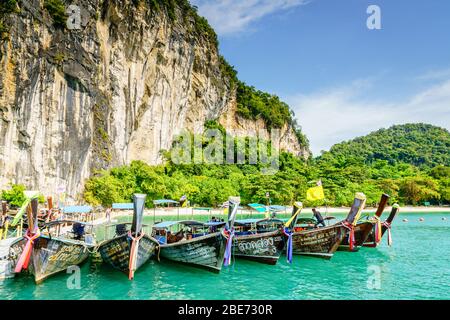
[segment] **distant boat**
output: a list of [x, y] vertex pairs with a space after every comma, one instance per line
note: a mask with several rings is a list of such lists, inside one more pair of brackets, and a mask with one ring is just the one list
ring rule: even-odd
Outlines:
[[[84, 262], [89, 256], [90, 250], [94, 250], [95, 244], [94, 235], [85, 229], [93, 226], [86, 224], [87, 223], [66, 220], [62, 221], [55, 221], [45, 225], [46, 233], [38, 228], [38, 199], [34, 197], [31, 201], [27, 214], [28, 229], [26, 235], [22, 238], [17, 240], [11, 244], [9, 258], [13, 265], [15, 273], [20, 273], [24, 270], [28, 270], [34, 275], [35, 281], [38, 284], [54, 274], [64, 271], [71, 266], [78, 265]], [[72, 229], [64, 231], [63, 225], [72, 227]]]
[[136, 271], [153, 256], [155, 255], [159, 245], [157, 240], [148, 235], [143, 232], [142, 224], [146, 195], [142, 194], [135, 194], [133, 198], [133, 220], [130, 231], [126, 229], [127, 224], [116, 224], [116, 234], [110, 239], [107, 239], [100, 243], [98, 250], [103, 260], [109, 264], [114, 268], [128, 275], [129, 279], [132, 280]]
[[[369, 218], [365, 220], [359, 220], [354, 228], [354, 234], [355, 236], [353, 250], [356, 251], [365, 243], [372, 231], [376, 228], [381, 227], [380, 218], [386, 207], [390, 197], [386, 194], [382, 194], [377, 210], [374, 216]], [[347, 235], [343, 240], [338, 250], [349, 250], [349, 238]], [[376, 240], [381, 242], [381, 238]]]
[[[354, 236], [354, 228], [364, 206], [366, 201], [365, 195], [361, 193], [356, 193], [353, 204], [347, 217], [344, 221], [328, 226], [324, 226], [320, 227], [308, 225], [297, 225], [296, 217], [298, 216], [301, 210], [300, 203], [294, 205], [293, 213], [291, 218], [292, 222], [287, 222], [286, 227], [290, 230], [287, 237], [292, 236], [292, 253], [295, 255], [305, 255], [323, 258], [327, 259], [331, 259], [334, 254], [343, 240], [348, 235]], [[289, 247], [287, 251], [289, 252]]]
[[382, 224], [381, 222], [381, 238], [380, 236], [377, 242], [376, 231], [376, 226], [374, 226], [371, 232], [366, 240], [364, 244], [364, 246], [371, 247], [377, 247], [377, 246], [381, 240], [387, 230], [388, 232], [388, 244], [391, 245], [392, 243], [391, 227], [392, 223], [397, 215], [398, 215], [400, 208], [399, 204], [394, 204], [388, 217]]

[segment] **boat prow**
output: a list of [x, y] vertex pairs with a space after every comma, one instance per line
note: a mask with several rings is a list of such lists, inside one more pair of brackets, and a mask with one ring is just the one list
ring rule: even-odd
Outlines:
[[[109, 264], [114, 268], [128, 275], [130, 271], [130, 261], [132, 240], [128, 236], [126, 233], [124, 235], [107, 240], [106, 240], [99, 244], [98, 250], [103, 260]], [[153, 256], [157, 251], [159, 243], [155, 239], [145, 234], [140, 240], [138, 245], [135, 269], [136, 271]]]

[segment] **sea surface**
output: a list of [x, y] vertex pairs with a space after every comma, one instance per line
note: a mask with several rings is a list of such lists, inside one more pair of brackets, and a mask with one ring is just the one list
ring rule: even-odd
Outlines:
[[[31, 276], [22, 276], [0, 282], [0, 299], [197, 299], [261, 299], [276, 300], [299, 299], [450, 299], [450, 214], [444, 213], [400, 213], [392, 227], [393, 247], [387, 246], [387, 232], [381, 245], [376, 248], [363, 248], [357, 253], [337, 252], [330, 261], [312, 257], [294, 256], [292, 264], [287, 263], [284, 255], [275, 267], [243, 260], [233, 260], [232, 266], [225, 268], [218, 274], [166, 261], [159, 262], [152, 260], [137, 271], [133, 281], [129, 281], [127, 276], [105, 265], [93, 269], [89, 262], [81, 266], [81, 275], [78, 289], [72, 274], [62, 273], [47, 279], [42, 285], [35, 285]], [[147, 223], [153, 223], [153, 217], [146, 217]], [[426, 221], [420, 222], [422, 216]]]

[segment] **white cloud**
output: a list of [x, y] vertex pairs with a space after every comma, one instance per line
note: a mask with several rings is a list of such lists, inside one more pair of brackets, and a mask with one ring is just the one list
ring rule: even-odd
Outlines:
[[427, 81], [434, 80], [439, 80], [446, 79], [450, 78], [450, 69], [442, 69], [440, 70], [432, 70], [426, 73], [415, 78], [417, 80]]
[[450, 79], [446, 79], [407, 98], [402, 101], [395, 103], [384, 100], [374, 101], [364, 97], [364, 93], [371, 87], [371, 81], [357, 81], [349, 85], [330, 89], [306, 95], [302, 94], [286, 98], [292, 108], [296, 113], [299, 123], [310, 140], [313, 153], [317, 155], [323, 150], [328, 150], [333, 144], [367, 134], [378, 129], [388, 127], [395, 124], [414, 123], [422, 122], [432, 124], [446, 128], [450, 130]]
[[306, 4], [308, 0], [191, 0], [191, 3], [199, 8], [198, 13], [207, 18], [210, 23], [219, 35], [224, 35], [237, 33], [246, 29], [254, 22], [270, 14]]

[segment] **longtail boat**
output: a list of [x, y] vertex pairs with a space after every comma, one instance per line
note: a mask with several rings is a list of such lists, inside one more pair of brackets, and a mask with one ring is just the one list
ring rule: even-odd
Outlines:
[[271, 210], [267, 207], [259, 204], [249, 204], [249, 206], [260, 212], [266, 213], [266, 218], [262, 219], [252, 219], [236, 220], [234, 224], [235, 230], [233, 242], [233, 252], [234, 256], [266, 264], [275, 265], [283, 251], [285, 244], [283, 233], [284, 222], [275, 218], [272, 212], [272, 217], [268, 214]]
[[361, 213], [366, 201], [365, 195], [361, 193], [357, 193], [347, 218], [343, 221], [332, 225], [321, 227], [311, 226], [311, 224], [303, 225], [304, 224], [297, 225], [297, 218], [302, 209], [301, 203], [294, 203], [292, 218], [285, 224], [285, 233], [288, 238], [288, 242], [287, 251], [288, 257], [293, 254], [296, 255], [308, 255], [327, 259], [331, 259], [338, 248], [341, 242], [349, 232], [353, 240], [354, 227]]
[[371, 247], [377, 247], [386, 231], [388, 231], [388, 245], [391, 246], [392, 244], [392, 240], [391, 227], [392, 223], [399, 212], [400, 208], [399, 204], [394, 204], [388, 217], [385, 221], [378, 225], [374, 225], [369, 235], [364, 244], [364, 246]]
[[[34, 275], [35, 281], [38, 284], [54, 274], [64, 271], [70, 267], [83, 263], [89, 256], [89, 250], [95, 248], [95, 240], [93, 235], [86, 230], [87, 224], [73, 221], [56, 221], [45, 226], [45, 230], [40, 230], [38, 224], [38, 199], [33, 197], [27, 210], [27, 216], [28, 228], [25, 236], [12, 243], [9, 252], [9, 258], [13, 264], [15, 273], [20, 273], [24, 270], [27, 270]], [[66, 230], [60, 226], [65, 225]]]
[[146, 195], [142, 194], [135, 194], [133, 198], [133, 218], [130, 231], [126, 229], [127, 224], [120, 224], [116, 225], [116, 231], [114, 235], [111, 239], [106, 239], [100, 243], [98, 250], [103, 260], [109, 264], [114, 268], [123, 272], [128, 275], [129, 279], [132, 280], [136, 271], [154, 255], [158, 249], [158, 241], [143, 231], [143, 218]]
[[[162, 258], [200, 268], [217, 273], [221, 271], [223, 264], [227, 264], [228, 260], [223, 256], [230, 252], [233, 235], [221, 229], [224, 225], [232, 227], [239, 203], [230, 202], [228, 222], [220, 221], [210, 221], [205, 223], [197, 221], [167, 221], [159, 223], [153, 226], [153, 236], [160, 242], [160, 255]], [[227, 242], [225, 246], [225, 239]]]
[[[381, 197], [378, 207], [374, 216], [372, 217], [368, 217], [364, 220], [359, 220], [354, 227], [354, 240], [353, 251], [357, 251], [364, 243], [368, 238], [373, 229], [380, 227], [380, 217], [384, 211], [387, 205], [390, 196], [384, 193]], [[343, 239], [341, 244], [338, 250], [349, 250], [349, 235]]]

